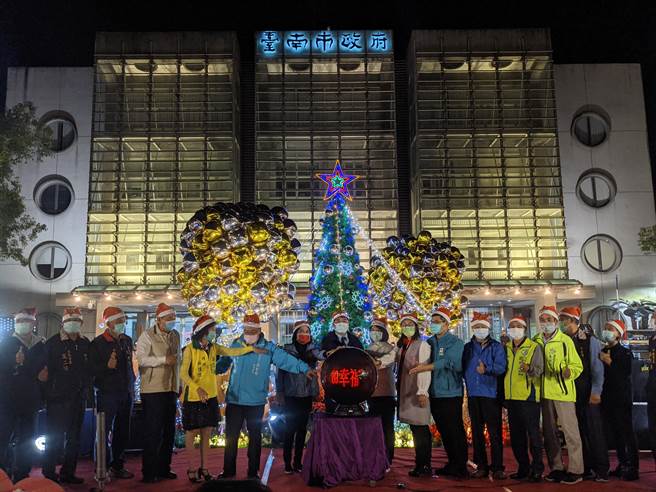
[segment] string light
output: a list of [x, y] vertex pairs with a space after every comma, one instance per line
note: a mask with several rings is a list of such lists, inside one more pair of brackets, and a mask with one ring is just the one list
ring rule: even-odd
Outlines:
[[577, 287], [574, 291], [575, 294], [578, 295], [582, 292], [581, 291], [580, 287]]

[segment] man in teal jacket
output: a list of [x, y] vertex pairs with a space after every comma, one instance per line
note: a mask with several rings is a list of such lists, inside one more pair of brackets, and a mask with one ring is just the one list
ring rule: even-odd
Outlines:
[[234, 341], [233, 346], [254, 345], [269, 351], [264, 354], [252, 353], [233, 359], [228, 389], [226, 396], [226, 444], [224, 458], [224, 471], [218, 478], [233, 478], [236, 474], [236, 463], [239, 437], [242, 426], [245, 420], [249, 439], [248, 452], [248, 477], [257, 479], [260, 465], [262, 418], [269, 391], [269, 386], [272, 364], [290, 373], [306, 373], [308, 377], [315, 377], [316, 373], [307, 364], [292, 356], [272, 342], [265, 339], [261, 329], [259, 317], [255, 314], [244, 316], [244, 334]]
[[463, 378], [462, 357], [465, 343], [449, 331], [451, 320], [451, 313], [443, 306], [433, 312], [431, 319], [431, 331], [434, 335], [427, 341], [431, 348], [432, 360], [430, 364], [416, 366], [410, 374], [427, 370], [432, 371], [432, 381], [429, 389], [431, 413], [441, 437], [447, 455], [448, 461], [444, 467], [435, 470], [436, 475], [445, 475], [463, 478], [468, 476], [466, 465], [467, 461], [467, 441], [462, 419], [463, 391]]

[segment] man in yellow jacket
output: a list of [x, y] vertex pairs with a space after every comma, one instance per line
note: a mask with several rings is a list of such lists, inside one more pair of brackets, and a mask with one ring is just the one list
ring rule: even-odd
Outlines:
[[[551, 472], [545, 477], [547, 481], [568, 484], [575, 484], [581, 481], [584, 468], [582, 452], [582, 444], [579, 431], [575, 405], [576, 399], [576, 390], [575, 381], [584, 369], [571, 337], [558, 330], [559, 313], [555, 306], [543, 306], [539, 316], [540, 332], [534, 339], [543, 347], [544, 357], [544, 370], [542, 382], [542, 396], [541, 401], [545, 450]], [[564, 433], [569, 459], [568, 467], [566, 471], [562, 458], [557, 422]]]

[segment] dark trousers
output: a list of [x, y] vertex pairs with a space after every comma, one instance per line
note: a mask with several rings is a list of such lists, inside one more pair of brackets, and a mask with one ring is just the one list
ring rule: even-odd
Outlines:
[[596, 475], [607, 476], [609, 469], [609, 464], [608, 451], [606, 442], [600, 405], [593, 405], [586, 401], [580, 402], [576, 402], [576, 413], [582, 445], [585, 472], [593, 471]]
[[144, 430], [144, 448], [142, 456], [142, 473], [145, 478], [163, 477], [171, 471], [171, 461], [174, 442], [177, 395], [173, 392], [143, 393], [141, 397], [143, 408]]
[[283, 451], [284, 462], [286, 466], [292, 466], [292, 451], [294, 451], [294, 457], [293, 464], [296, 468], [302, 464], [302, 458], [307, 432], [307, 425], [310, 413], [312, 409], [312, 397], [285, 397], [284, 412], [286, 423]]
[[54, 476], [56, 472], [56, 464], [63, 463], [59, 474], [63, 477], [71, 477], [75, 474], [79, 453], [81, 429], [84, 417], [86, 400], [84, 395], [71, 395], [70, 399], [54, 402], [46, 402], [46, 422], [47, 426], [46, 443], [43, 470], [44, 476]]
[[249, 439], [248, 450], [248, 475], [252, 476], [258, 473], [260, 465], [262, 421], [264, 410], [264, 405], [254, 406], [237, 405], [228, 403], [226, 407], [226, 411], [225, 415], [226, 421], [226, 443], [224, 457], [224, 468], [223, 473], [228, 476], [236, 475], [236, 463], [238, 447], [238, 440], [242, 426], [245, 420]]
[[[472, 430], [473, 446], [473, 461], [477, 465], [479, 470], [503, 471], [502, 413], [500, 403], [496, 398], [478, 397], [470, 397], [468, 399], [468, 407]], [[484, 433], [486, 426], [488, 431], [491, 451], [491, 466], [488, 466], [485, 433]]]
[[415, 469], [429, 468], [431, 467], [432, 447], [432, 438], [429, 427], [428, 425], [410, 425], [411, 432], [413, 436], [413, 440], [415, 449]]
[[105, 393], [97, 392], [96, 396], [97, 400], [97, 411], [105, 413], [106, 445], [106, 449], [107, 465], [116, 470], [121, 470], [124, 466], [124, 453], [129, 441], [131, 416], [132, 412], [132, 397], [130, 393]]
[[650, 399], [648, 402], [648, 430], [652, 452], [653, 457], [656, 462], [656, 399]]
[[[20, 410], [0, 403], [0, 467], [16, 482], [29, 476], [34, 456], [34, 442], [36, 431], [36, 412], [20, 412]], [[14, 442], [13, 455], [13, 464], [11, 461], [9, 449], [12, 442]]]
[[[518, 463], [517, 473], [521, 475], [542, 475], [544, 470], [543, 455], [543, 441], [540, 426], [540, 407], [538, 402], [527, 401], [507, 400], [507, 405], [511, 444], [514, 456]], [[529, 461], [529, 446], [531, 455], [531, 461]]]
[[455, 473], [463, 474], [467, 473], [467, 440], [462, 418], [462, 412], [463, 396], [458, 397], [446, 398], [430, 398], [430, 404], [432, 416], [441, 437], [448, 459], [447, 468], [451, 471]]
[[617, 454], [619, 465], [623, 470], [638, 470], [639, 466], [639, 453], [636, 436], [633, 428], [632, 409], [632, 402], [611, 405], [607, 404], [602, 406], [602, 412], [605, 424], [607, 425], [610, 433], [615, 441]]
[[396, 399], [392, 396], [382, 396], [378, 397], [375, 397], [368, 400], [369, 414], [373, 416], [379, 416], [381, 419], [383, 430], [388, 461], [390, 466], [394, 457], [395, 435], [394, 429], [396, 405]]

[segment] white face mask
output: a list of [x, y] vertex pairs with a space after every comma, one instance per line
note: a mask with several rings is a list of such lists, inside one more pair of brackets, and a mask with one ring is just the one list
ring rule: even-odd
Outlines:
[[341, 322], [339, 323], [334, 324], [335, 332], [341, 335], [346, 334], [348, 330], [349, 326], [348, 323]]
[[15, 332], [19, 335], [26, 335], [32, 332], [33, 328], [33, 324], [30, 322], [17, 322], [15, 325]]
[[69, 334], [73, 334], [80, 333], [82, 323], [78, 321], [67, 321], [63, 323], [63, 331]]
[[379, 331], [371, 331], [370, 334], [371, 340], [374, 342], [379, 342], [381, 341], [383, 337], [383, 333]]
[[250, 345], [254, 344], [258, 341], [259, 337], [259, 333], [258, 335], [248, 335], [244, 334], [244, 339], [246, 343], [246, 344]]
[[540, 324], [542, 330], [545, 334], [550, 335], [556, 330], [557, 326], [555, 323], [541, 323], [541, 326]]
[[489, 328], [485, 328], [481, 327], [482, 328], [474, 328], [473, 331], [475, 337], [479, 340], [485, 340], [489, 335]]
[[515, 340], [519, 340], [523, 338], [525, 330], [522, 328], [509, 328], [508, 330], [508, 334], [511, 339]]

